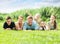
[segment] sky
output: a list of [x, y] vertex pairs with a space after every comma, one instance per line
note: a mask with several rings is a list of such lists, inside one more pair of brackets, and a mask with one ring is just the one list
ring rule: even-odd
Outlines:
[[52, 6], [60, 7], [60, 0], [0, 0], [0, 13], [9, 13], [13, 12], [17, 10], [26, 9], [30, 9], [33, 8], [31, 9], [43, 7]]

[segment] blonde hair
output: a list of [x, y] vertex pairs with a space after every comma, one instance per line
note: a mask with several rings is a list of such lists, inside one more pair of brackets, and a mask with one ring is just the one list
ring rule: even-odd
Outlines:
[[18, 16], [18, 18], [23, 18], [23, 16]]
[[33, 17], [32, 16], [28, 16], [27, 19], [33, 19]]

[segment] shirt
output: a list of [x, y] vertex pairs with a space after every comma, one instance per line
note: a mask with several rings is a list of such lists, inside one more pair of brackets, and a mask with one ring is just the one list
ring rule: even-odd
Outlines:
[[3, 26], [4, 29], [10, 28], [11, 29], [15, 28], [15, 23], [13, 22], [12, 21], [10, 25], [6, 24], [8, 23], [6, 21]]
[[38, 29], [38, 25], [36, 23], [32, 22], [32, 25], [29, 25], [28, 22], [25, 22], [23, 26], [23, 30], [37, 30]]

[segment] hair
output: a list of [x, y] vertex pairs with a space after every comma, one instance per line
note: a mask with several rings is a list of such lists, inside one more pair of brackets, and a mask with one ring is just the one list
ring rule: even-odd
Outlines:
[[18, 16], [18, 18], [23, 18], [23, 16]]
[[54, 15], [50, 15], [53, 16], [55, 17], [56, 20], [56, 16]]
[[33, 17], [32, 16], [28, 16], [27, 19], [33, 19]]
[[9, 16], [5, 19], [8, 20], [12, 18]]
[[56, 29], [56, 21], [54, 21], [54, 29]]
[[[54, 29], [56, 29], [56, 20], [54, 22]], [[56, 18], [56, 16], [55, 15], [51, 15], [55, 17], [55, 20]]]

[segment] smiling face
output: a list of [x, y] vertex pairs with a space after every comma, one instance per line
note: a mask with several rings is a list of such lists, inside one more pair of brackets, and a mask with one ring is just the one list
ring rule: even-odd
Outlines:
[[57, 18], [53, 15], [52, 14], [50, 18], [52, 18], [54, 20]]
[[18, 22], [21, 23], [23, 22], [23, 17], [19, 16], [18, 18]]
[[54, 22], [56, 19], [54, 15], [51, 15], [50, 20], [50, 22]]
[[32, 25], [33, 20], [32, 16], [28, 16], [27, 19], [29, 25]]
[[52, 18], [50, 18], [50, 22], [54, 22], [55, 20]]
[[32, 21], [34, 21], [32, 19], [28, 19], [28, 24], [31, 25], [32, 25]]
[[7, 22], [8, 25], [10, 25], [12, 21], [11, 19], [8, 19]]
[[40, 24], [40, 26], [45, 26], [45, 22], [42, 21]]

